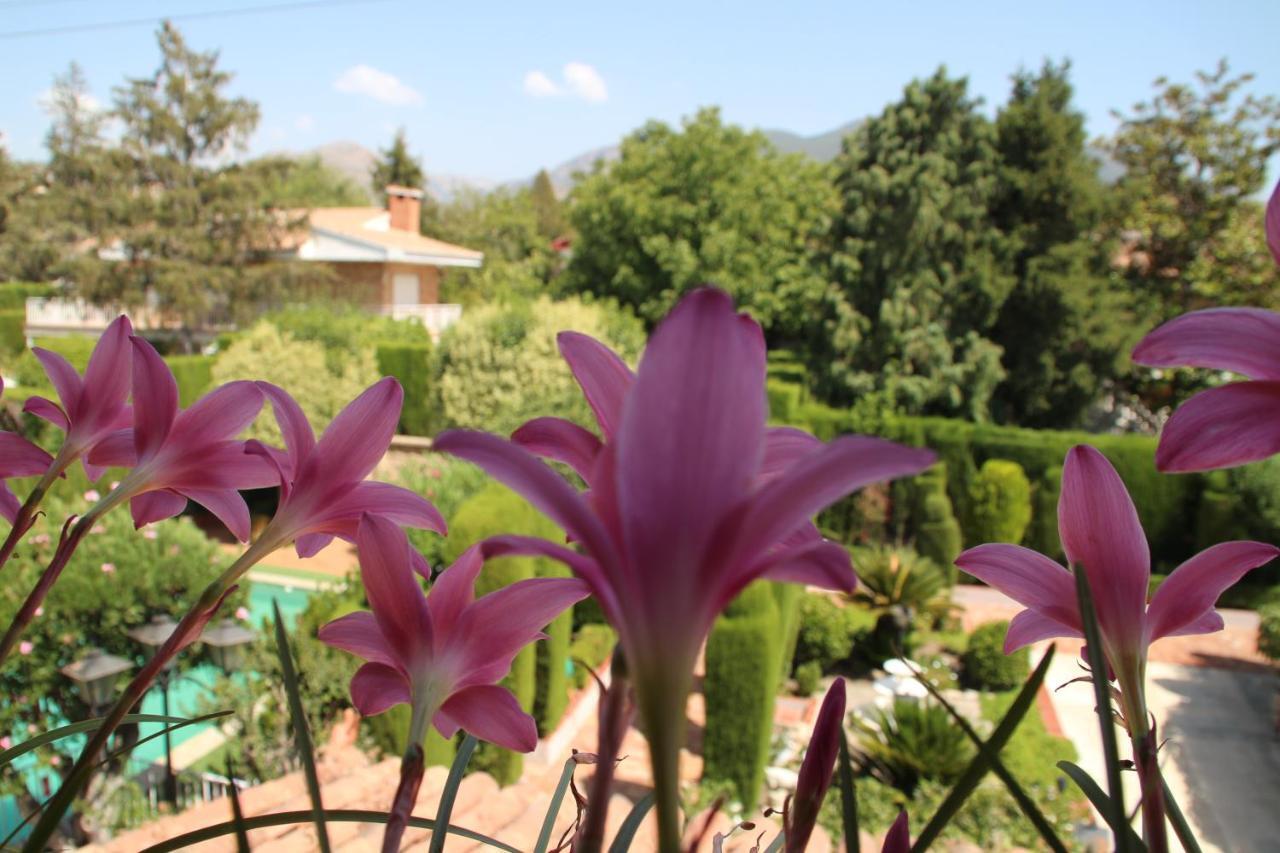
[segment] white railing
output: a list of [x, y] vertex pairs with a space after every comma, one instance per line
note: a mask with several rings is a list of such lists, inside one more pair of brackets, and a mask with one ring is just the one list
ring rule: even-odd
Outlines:
[[121, 313], [127, 313], [135, 328], [143, 330], [174, 328], [182, 325], [173, 317], [166, 318], [159, 310], [145, 306], [124, 309], [100, 306], [78, 299], [31, 297], [25, 301], [25, 323], [28, 336], [48, 333], [71, 332], [102, 332]]
[[409, 319], [418, 321], [427, 329], [433, 339], [437, 339], [444, 330], [458, 321], [462, 314], [463, 307], [458, 304], [399, 304], [379, 306], [376, 310], [381, 314], [399, 320]]

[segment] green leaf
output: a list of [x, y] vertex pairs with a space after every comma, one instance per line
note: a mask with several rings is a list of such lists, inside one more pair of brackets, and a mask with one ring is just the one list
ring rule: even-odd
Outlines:
[[626, 853], [630, 848], [632, 841], [642, 822], [654, 804], [655, 797], [652, 791], [639, 800], [635, 804], [620, 827], [618, 833], [609, 847], [609, 853]]
[[764, 853], [778, 853], [782, 848], [785, 841], [785, 832], [780, 832], [773, 840], [766, 849]]
[[273, 599], [274, 627], [277, 649], [298, 749], [301, 758], [321, 853], [329, 853], [330, 845], [325, 825], [325, 814], [315, 762], [313, 746], [305, 713], [299, 691], [297, 676], [277, 600]]
[[990, 757], [998, 755], [1015, 731], [1028, 710], [1032, 707], [1036, 693], [1043, 682], [1054, 654], [1054, 647], [1051, 646], [1015, 698], [1008, 711], [998, 724], [990, 737], [976, 755], [917, 838], [912, 847], [913, 853], [923, 853], [938, 836], [973, 791], [990, 768]]
[[545, 853], [549, 846], [552, 832], [565, 794], [572, 779], [576, 765], [575, 759], [571, 758], [565, 761], [562, 773], [552, 797], [534, 849], [535, 853]]
[[[234, 833], [236, 829], [235, 821], [227, 821], [182, 834], [144, 849], [139, 853], [167, 853]], [[304, 823], [314, 818], [314, 813], [310, 810], [294, 811], [248, 817], [243, 820], [244, 830], [249, 831], [270, 827]], [[366, 810], [339, 809], [324, 811], [323, 818], [330, 823], [350, 822], [386, 824], [390, 817], [390, 813]], [[509, 853], [522, 853], [519, 849], [498, 840], [467, 829], [450, 825], [439, 837], [445, 837], [446, 833], [482, 843]], [[409, 826], [432, 830], [438, 825], [434, 820], [417, 817], [409, 817]]]
[[[187, 726], [209, 721], [231, 715], [232, 710], [223, 710], [188, 719], [171, 726], [167, 726], [159, 731], [142, 738], [132, 745], [112, 752], [102, 759], [95, 765], [96, 769], [135, 749], [145, 743]], [[124, 722], [128, 722], [127, 716]]]
[[1117, 838], [1124, 837], [1131, 848], [1137, 851], [1146, 850], [1145, 845], [1125, 816], [1118, 825], [1112, 822], [1113, 815], [1109, 807], [1111, 802], [1106, 794], [1087, 772], [1077, 765], [1068, 761], [1061, 761], [1056, 764], [1077, 786], [1090, 801], [1110, 827]]
[[[1112, 828], [1128, 824], [1125, 813], [1121, 768], [1111, 705], [1111, 693], [1107, 680], [1109, 667], [1103, 653], [1102, 640], [1087, 576], [1083, 566], [1077, 564], [1073, 571], [1086, 648], [1085, 653], [1090, 669], [1102, 739], [1108, 786], [1109, 800], [1105, 807], [1097, 806]], [[1116, 831], [1115, 841], [1117, 853], [1127, 853], [1130, 845], [1127, 833]]]
[[[997, 754], [990, 754], [986, 756], [992, 771], [1005, 785], [1023, 812], [1035, 827], [1049, 848], [1057, 853], [1067, 853], [1067, 849], [1063, 844], [1052, 826], [1035, 803], [1004, 765]], [[913, 673], [917, 679], [937, 702], [949, 713], [957, 725], [976, 746], [980, 754], [988, 750], [986, 744], [965, 718], [944, 697], [919, 669], [914, 669]]]
[[229, 784], [229, 795], [231, 802], [233, 818], [232, 822], [236, 837], [237, 853], [250, 853], [251, 849], [247, 835], [247, 830], [237, 788], [234, 781], [234, 772], [231, 759], [227, 758], [226, 773]]
[[[438, 803], [435, 824], [448, 826], [448, 822], [465, 769], [477, 744], [476, 738], [468, 733], [462, 743], [454, 760]], [[428, 853], [442, 853], [446, 838], [446, 833], [433, 833]]]
[[857, 809], [855, 776], [853, 772], [846, 735], [842, 729], [839, 741], [838, 767], [843, 831], [847, 853], [859, 853], [860, 849], [859, 823]]
[[1186, 853], [1201, 853], [1201, 849], [1193, 831], [1176, 801], [1167, 783], [1162, 778], [1162, 782], [1167, 815]]
[[[96, 730], [102, 720], [96, 718], [90, 720], [69, 724], [35, 736], [0, 753], [0, 767], [6, 766], [19, 756], [45, 745], [70, 736]], [[148, 714], [131, 714], [123, 718], [120, 724], [139, 723], [188, 723], [193, 721], [183, 717]]]

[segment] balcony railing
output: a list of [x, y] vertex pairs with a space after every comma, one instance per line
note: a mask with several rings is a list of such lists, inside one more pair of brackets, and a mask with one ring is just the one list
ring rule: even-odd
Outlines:
[[379, 306], [376, 310], [381, 314], [399, 320], [409, 319], [418, 321], [427, 329], [433, 339], [437, 339], [444, 330], [458, 321], [461, 316], [463, 307], [457, 304], [399, 304]]

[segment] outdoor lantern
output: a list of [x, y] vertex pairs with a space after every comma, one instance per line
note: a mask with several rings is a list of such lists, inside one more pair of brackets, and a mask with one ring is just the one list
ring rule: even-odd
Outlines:
[[209, 649], [210, 657], [227, 675], [237, 670], [243, 662], [246, 648], [257, 638], [257, 632], [229, 618], [224, 618], [215, 625], [208, 627], [202, 634], [201, 639]]
[[[161, 647], [172, 635], [178, 626], [167, 614], [152, 616], [151, 621], [145, 625], [126, 631], [127, 636], [145, 647], [153, 653]], [[177, 656], [173, 655], [164, 666], [166, 670], [171, 669], [176, 663]]]
[[82, 700], [90, 709], [92, 713], [109, 703], [114, 693], [115, 678], [132, 667], [131, 662], [123, 658], [106, 653], [97, 647], [89, 649], [84, 657], [61, 668], [60, 672], [76, 684]]

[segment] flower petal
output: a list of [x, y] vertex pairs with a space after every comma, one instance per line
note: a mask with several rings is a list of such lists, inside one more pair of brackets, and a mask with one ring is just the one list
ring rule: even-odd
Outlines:
[[137, 455], [132, 429], [121, 429], [110, 433], [91, 448], [86, 458], [95, 466], [106, 467], [132, 467], [137, 464]]
[[1234, 541], [1217, 544], [1194, 556], [1175, 569], [1156, 591], [1148, 609], [1148, 633], [1151, 641], [1180, 632], [1212, 610], [1219, 596], [1247, 573], [1280, 555], [1280, 549], [1268, 544], [1249, 541]]
[[1021, 546], [1003, 543], [989, 543], [966, 550], [954, 561], [959, 568], [1025, 606], [1046, 615], [1058, 622], [1073, 626], [1080, 626], [1074, 579], [1070, 572], [1058, 563], [1035, 551]]
[[544, 557], [563, 563], [578, 577], [584, 581], [601, 605], [607, 616], [616, 623], [616, 617], [621, 616], [617, 595], [610, 582], [599, 565], [589, 557], [558, 544], [534, 537], [511, 535], [499, 535], [485, 540], [481, 543], [485, 559], [516, 555]]
[[[134, 442], [138, 460], [145, 460], [162, 446], [170, 431], [178, 411], [178, 388], [172, 372], [152, 346], [144, 340], [135, 336], [131, 339], [134, 349], [132, 363], [133, 385]], [[75, 414], [72, 410], [71, 416], [74, 423]]]
[[314, 433], [308, 420], [298, 404], [290, 395], [281, 388], [270, 383], [259, 381], [257, 385], [271, 405], [290, 457], [294, 460], [295, 470], [298, 463], [310, 454], [315, 445]]
[[1083, 636], [1081, 629], [1058, 621], [1036, 610], [1028, 609], [1017, 613], [1010, 621], [1004, 644], [1004, 653], [1009, 654], [1020, 648], [1045, 639], [1061, 637], [1079, 638]]
[[577, 332], [565, 331], [556, 336], [559, 349], [569, 366], [595, 415], [605, 441], [611, 440], [621, 422], [623, 402], [635, 381], [635, 375], [618, 355], [594, 338]]
[[593, 434], [575, 423], [556, 417], [543, 417], [529, 421], [516, 430], [511, 437], [512, 441], [534, 454], [567, 464], [588, 484], [595, 464], [595, 458], [601, 446], [600, 440]]
[[390, 651], [385, 637], [382, 633], [373, 614], [367, 611], [357, 611], [345, 615], [322, 626], [316, 634], [319, 640], [329, 646], [349, 652], [369, 662], [381, 663], [391, 667], [397, 666], [396, 660]]
[[437, 509], [430, 501], [403, 487], [376, 481], [363, 481], [351, 488], [323, 514], [327, 517], [350, 517], [358, 519], [363, 512], [394, 521], [397, 525], [429, 530], [445, 536], [447, 530], [445, 521]]
[[40, 347], [32, 347], [32, 352], [42, 365], [61, 402], [63, 409], [72, 420], [77, 417], [83, 385], [80, 376], [67, 359], [60, 354]]
[[446, 639], [451, 632], [457, 618], [474, 600], [474, 588], [476, 579], [484, 564], [480, 545], [473, 545], [465, 550], [449, 567], [442, 571], [428, 592], [427, 603], [436, 635]]
[[44, 474], [54, 460], [48, 453], [15, 433], [0, 431], [0, 477], [31, 476]]
[[66, 415], [62, 408], [55, 403], [43, 397], [31, 397], [24, 403], [23, 411], [30, 413], [52, 424], [65, 432], [69, 429], [69, 423]]
[[1268, 246], [1276, 263], [1280, 265], [1280, 182], [1278, 182], [1268, 202], [1265, 218], [1265, 230]]
[[1214, 633], [1223, 629], [1226, 625], [1222, 616], [1217, 610], [1210, 610], [1178, 629], [1168, 632], [1164, 636], [1168, 637]]
[[1280, 314], [1258, 308], [1213, 308], [1184, 314], [1160, 326], [1148, 334], [1133, 351], [1132, 358], [1135, 363], [1161, 367], [1191, 366], [1231, 371], [1256, 379], [1280, 379]]
[[911, 846], [909, 834], [908, 813], [902, 809], [892, 825], [886, 837], [881, 853], [909, 853]]
[[155, 476], [166, 485], [177, 489], [192, 488], [251, 489], [275, 486], [279, 481], [278, 469], [267, 456], [246, 452], [246, 442], [231, 440], [191, 447], [187, 454], [175, 460]]
[[166, 489], [161, 489], [143, 493], [132, 498], [130, 502], [131, 513], [136, 529], [147, 524], [176, 516], [185, 510], [187, 503], [186, 497]]
[[510, 690], [494, 685], [477, 685], [456, 692], [442, 705], [440, 712], [461, 728], [480, 739], [519, 752], [530, 752], [537, 746], [537, 729], [533, 718], [522, 710]]
[[405, 675], [395, 668], [381, 663], [372, 662], [362, 665], [357, 671], [350, 682], [350, 693], [354, 705], [363, 716], [371, 716], [381, 713], [398, 704], [411, 702], [410, 685]]
[[175, 418], [172, 432], [174, 440], [180, 440], [189, 446], [195, 447], [232, 440], [255, 420], [261, 410], [264, 398], [263, 393], [254, 381], [238, 380], [221, 385], [204, 395]]
[[760, 482], [768, 481], [783, 473], [801, 459], [820, 450], [825, 446], [823, 442], [805, 431], [791, 427], [771, 427], [766, 430], [764, 456], [757, 477]]
[[81, 400], [75, 415], [77, 419], [87, 419], [86, 428], [95, 433], [111, 426], [111, 421], [125, 405], [131, 388], [131, 369], [132, 347], [129, 341], [134, 331], [126, 315], [119, 315], [104, 331], [94, 348], [86, 367], [81, 392]]
[[749, 572], [748, 582], [758, 577], [851, 593], [856, 588], [857, 580], [848, 550], [841, 544], [823, 539], [811, 525], [801, 529], [801, 534], [788, 537], [787, 543], [769, 554]]
[[233, 489], [220, 489], [180, 488], [179, 492], [202, 506], [222, 522], [233, 535], [241, 542], [247, 542], [250, 536], [251, 524], [249, 512], [246, 502], [239, 492]]
[[[644, 567], [658, 585], [686, 583], [725, 516], [749, 493], [764, 451], [765, 396], [765, 346], [759, 324], [735, 312], [731, 298], [720, 290], [700, 289], [687, 294], [653, 333], [643, 356], [636, 383], [628, 395], [617, 439], [617, 503], [630, 565]], [[666, 585], [670, 595], [683, 594], [677, 586]]]
[[7, 484], [0, 480], [0, 517], [3, 517], [12, 524], [16, 518], [21, 507], [21, 503], [9, 488]]
[[1157, 468], [1164, 472], [1187, 472], [1229, 467], [1266, 458], [1280, 451], [1280, 381], [1249, 381], [1213, 388], [1195, 395], [1176, 410], [1163, 429], [1156, 455]]
[[333, 534], [317, 533], [310, 533], [299, 536], [295, 541], [295, 548], [297, 555], [301, 558], [308, 558], [314, 556], [330, 544], [334, 538]]
[[386, 452], [399, 421], [403, 400], [403, 391], [398, 381], [387, 376], [364, 391], [344, 408], [327, 427], [304, 465], [304, 470], [316, 465], [318, 474], [331, 482], [357, 482], [366, 479]]
[[406, 668], [412, 670], [411, 663], [431, 651], [433, 630], [424, 595], [410, 567], [410, 546], [403, 530], [392, 522], [377, 516], [366, 515], [361, 519], [357, 534], [357, 545], [363, 585], [375, 617], [390, 647]]
[[802, 851], [806, 848], [824, 798], [831, 784], [843, 731], [846, 703], [846, 686], [843, 678], [837, 677], [828, 689], [821, 706], [808, 747], [798, 773], [790, 824], [786, 830], [787, 850]]

